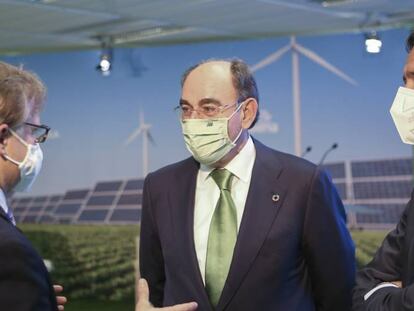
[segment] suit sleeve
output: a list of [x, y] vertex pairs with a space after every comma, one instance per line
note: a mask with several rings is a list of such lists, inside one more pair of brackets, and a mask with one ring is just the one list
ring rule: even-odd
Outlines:
[[149, 284], [150, 294], [150, 300], [153, 305], [157, 307], [162, 307], [163, 302], [165, 278], [164, 267], [164, 261], [156, 223], [153, 209], [150, 186], [150, 173], [145, 180], [143, 191], [142, 214], [141, 221], [140, 244], [140, 269], [141, 277], [145, 278]]
[[354, 245], [346, 226], [346, 218], [344, 208], [335, 188], [327, 175], [322, 171], [316, 169], [310, 188], [308, 197], [303, 239], [304, 243], [305, 259], [307, 264], [315, 302], [316, 310], [325, 311], [331, 310], [340, 311], [350, 310], [351, 306], [351, 293], [355, 277], [355, 254]]
[[57, 309], [55, 296], [48, 278], [46, 269], [38, 255], [33, 252], [33, 250], [19, 240], [12, 239], [10, 240], [2, 240], [0, 246], [0, 310], [26, 311], [56, 311]]
[[365, 267], [360, 270], [357, 275], [355, 288], [353, 294], [353, 311], [371, 310], [380, 311], [397, 310], [401, 311], [414, 310], [414, 286], [412, 285], [404, 288], [386, 287], [380, 289], [376, 291], [365, 301], [363, 296], [379, 284], [383, 282], [403, 281], [402, 272], [403, 261], [409, 256], [405, 251], [405, 245], [410, 241], [406, 241], [407, 227], [413, 207], [413, 192], [412, 197], [395, 229], [387, 235], [371, 262]]

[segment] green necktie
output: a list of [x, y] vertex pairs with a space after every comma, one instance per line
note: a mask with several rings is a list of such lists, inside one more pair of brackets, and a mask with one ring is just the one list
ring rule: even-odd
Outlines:
[[206, 290], [212, 305], [216, 307], [222, 292], [229, 270], [237, 237], [237, 215], [235, 206], [231, 196], [231, 183], [233, 174], [225, 169], [217, 169], [211, 172], [211, 176], [219, 187], [220, 191], [220, 196], [216, 206], [210, 226], [209, 232], [206, 261], [205, 278], [205, 282]]

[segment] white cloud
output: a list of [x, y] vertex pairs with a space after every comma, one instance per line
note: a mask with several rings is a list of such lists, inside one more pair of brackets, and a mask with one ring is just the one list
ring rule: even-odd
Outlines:
[[277, 133], [279, 130], [279, 126], [277, 122], [272, 121], [272, 114], [268, 111], [264, 109], [261, 109], [259, 119], [255, 126], [249, 131], [252, 133]]

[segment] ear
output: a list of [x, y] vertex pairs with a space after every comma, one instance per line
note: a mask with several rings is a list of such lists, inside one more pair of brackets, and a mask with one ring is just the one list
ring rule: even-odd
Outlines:
[[3, 123], [4, 124], [0, 124], [0, 156], [2, 156], [6, 154], [6, 148], [9, 135], [9, 129], [8, 125]]
[[254, 121], [255, 120], [258, 108], [258, 104], [255, 98], [248, 98], [245, 102], [243, 107], [241, 109], [243, 113], [242, 120], [242, 126], [244, 129], [248, 129]]

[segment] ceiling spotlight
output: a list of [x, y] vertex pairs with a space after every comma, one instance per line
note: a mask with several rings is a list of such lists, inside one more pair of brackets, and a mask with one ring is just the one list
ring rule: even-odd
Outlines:
[[369, 53], [375, 53], [373, 54], [379, 53], [381, 52], [382, 42], [376, 33], [377, 32], [372, 32], [370, 33], [365, 35], [365, 41], [366, 51]]
[[96, 68], [103, 76], [109, 76], [111, 72], [112, 66], [112, 47], [107, 41], [102, 43], [102, 48], [99, 62]]
[[105, 76], [109, 75], [111, 70], [111, 57], [107, 54], [102, 54], [100, 58], [99, 64], [97, 66], [97, 70], [98, 70]]

